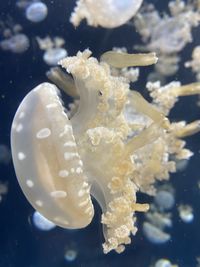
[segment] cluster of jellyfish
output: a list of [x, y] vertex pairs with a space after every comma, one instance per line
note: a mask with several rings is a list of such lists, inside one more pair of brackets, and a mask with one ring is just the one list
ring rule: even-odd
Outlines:
[[[200, 21], [200, 1], [185, 1], [177, 0], [169, 2], [169, 12], [161, 16], [154, 5], [145, 3], [141, 0], [111, 1], [107, 8], [105, 0], [94, 1], [86, 0], [78, 0], [75, 8], [71, 15], [70, 22], [77, 28], [82, 20], [86, 19], [88, 25], [94, 27], [114, 28], [126, 24], [135, 28], [141, 37], [142, 43], [133, 47], [140, 51], [151, 53], [133, 56], [127, 55], [126, 47], [116, 48], [101, 57], [101, 62], [94, 65], [94, 69], [100, 72], [99, 68], [108, 63], [110, 72], [116, 79], [121, 75], [128, 84], [138, 80], [139, 74], [138, 66], [144, 66], [156, 63], [155, 51], [160, 59], [155, 66], [154, 71], [149, 77], [149, 82], [146, 86], [153, 100], [151, 104], [153, 108], [144, 101], [141, 96], [137, 95], [140, 105], [135, 104], [138, 111], [146, 115], [136, 122], [136, 133], [148, 125], [147, 129], [151, 132], [146, 135], [152, 139], [151, 126], [158, 124], [161, 129], [170, 129], [176, 143], [179, 138], [195, 133], [199, 131], [199, 121], [189, 124], [179, 124], [176, 130], [174, 125], [164, 125], [160, 118], [165, 117], [166, 121], [170, 110], [174, 105], [178, 97], [200, 93], [199, 87], [194, 84], [185, 87], [176, 81], [163, 86], [157, 80], [158, 78], [162, 80], [169, 76], [173, 75], [178, 71], [180, 62], [180, 53], [192, 39], [192, 29], [198, 26]], [[85, 51], [69, 58], [67, 51], [64, 47], [66, 41], [60, 36], [48, 37], [36, 37], [39, 49], [44, 51], [43, 60], [48, 66], [56, 66], [58, 63], [76, 78], [74, 80], [58, 68], [52, 68], [48, 74], [48, 78], [60, 88], [67, 87], [67, 93], [73, 96], [75, 100], [69, 113], [70, 121], [67, 117], [65, 128], [60, 134], [60, 138], [70, 133], [70, 138], [62, 145], [72, 150], [64, 153], [66, 161], [77, 157], [77, 162], [73, 163], [70, 170], [63, 169], [59, 170], [59, 176], [63, 178], [77, 175], [78, 185], [84, 163], [89, 168], [90, 164], [80, 158], [72, 131], [73, 129], [78, 136], [82, 129], [78, 120], [78, 115], [84, 121], [83, 109], [76, 116], [77, 106], [76, 99], [83, 96], [77, 89], [86, 88], [85, 77], [90, 77], [93, 83], [97, 84], [95, 78], [88, 75], [91, 62], [96, 62], [93, 57], [89, 64], [90, 51]], [[170, 230], [173, 226], [172, 209], [177, 208], [180, 219], [184, 223], [192, 223], [194, 219], [193, 208], [188, 204], [179, 204], [175, 208], [176, 198], [176, 191], [169, 182], [158, 187], [152, 204], [147, 212], [149, 205], [134, 203], [132, 209], [136, 211], [146, 211], [143, 226], [143, 233], [147, 240], [154, 244], [164, 244], [171, 239]], [[58, 104], [63, 116], [64, 110], [58, 99], [57, 90], [53, 85], [43, 84], [32, 90], [21, 104], [12, 127], [12, 138], [15, 142], [17, 134], [23, 131], [23, 126], [21, 122], [25, 115], [23, 103], [37, 96], [46, 101], [47, 113]], [[30, 44], [29, 38], [24, 33], [21, 25], [8, 25], [1, 23], [3, 39], [0, 43], [1, 49], [15, 53], [23, 53], [29, 48]], [[57, 225], [74, 228], [77, 226], [67, 221], [51, 215], [47, 210], [43, 209], [43, 201], [37, 199], [33, 205], [37, 209], [32, 216], [32, 223], [36, 229], [47, 232], [54, 229]], [[42, 1], [26, 0], [19, 0], [16, 4], [23, 12], [28, 21], [36, 24], [42, 22], [48, 16], [48, 8]], [[119, 233], [118, 239], [123, 241], [115, 246], [115, 241], [111, 231], [109, 232], [110, 219], [116, 215], [118, 211], [113, 215], [110, 210], [102, 216], [103, 223], [108, 225], [108, 233], [111, 237], [104, 246], [106, 253], [113, 249], [120, 253], [124, 250], [123, 244], [129, 244], [129, 236], [119, 236], [129, 231], [122, 225], [114, 230]], [[106, 127], [99, 126], [87, 130], [87, 137], [96, 148], [102, 142], [105, 147], [110, 141], [113, 137], [110, 129], [101, 129]], [[80, 180], [81, 187], [78, 192], [78, 196], [85, 199], [78, 203], [79, 208], [87, 206], [86, 212], [91, 218], [93, 214], [90, 197], [90, 188], [86, 180]], [[196, 75], [197, 80], [200, 81], [200, 47], [196, 46], [192, 54], [192, 59], [184, 64], [186, 68], [191, 68]], [[17, 176], [19, 172], [19, 163], [26, 159], [26, 154], [20, 150], [16, 150], [22, 141], [16, 143], [12, 142], [12, 153]], [[62, 200], [66, 198], [69, 193], [62, 190], [56, 190], [49, 193], [54, 200], [53, 204], [59, 209]], [[112, 178], [106, 189], [109, 197], [113, 196], [122, 184], [118, 176]], [[37, 181], [27, 180], [26, 185], [22, 178], [18, 177], [23, 190], [26, 194], [36, 185], [40, 184], [40, 177]], [[39, 142], [55, 133], [48, 128], [40, 125], [41, 129], [35, 134]], [[128, 126], [137, 115], [130, 105], [132, 98], [126, 107], [126, 117]], [[192, 155], [188, 149], [182, 149], [185, 145], [182, 143], [177, 153], [179, 157], [187, 162]], [[151, 267], [179, 267], [166, 259], [158, 259]], [[75, 260], [77, 256], [77, 251], [71, 248], [67, 248], [64, 258], [69, 262]], [[174, 172], [174, 165], [162, 159], [159, 163], [161, 171], [166, 168], [168, 172]], [[139, 171], [143, 171], [140, 165], [140, 152], [136, 152], [136, 156], [132, 159]], [[88, 155], [91, 148], [80, 149], [83, 158], [91, 159]], [[2, 184], [0, 188], [0, 196], [7, 193], [7, 186]], [[98, 97], [94, 94], [94, 102], [91, 106], [97, 113], [96, 106]], [[138, 186], [143, 191], [147, 190], [142, 182]], [[112, 212], [115, 208], [115, 199], [110, 204]], [[4, 156], [0, 161], [6, 162], [11, 160]], [[101, 199], [96, 192], [92, 192], [93, 197], [96, 194], [101, 205]], [[88, 97], [83, 103], [86, 110]], [[144, 118], [149, 113], [145, 111], [150, 111], [150, 119]], [[107, 107], [102, 101], [102, 110]], [[98, 113], [98, 119], [96, 123], [102, 119]], [[54, 99], [52, 103], [48, 102], [49, 99]], [[83, 222], [84, 227], [89, 222]], [[129, 180], [130, 184], [130, 188], [134, 187]], [[75, 131], [70, 123], [74, 124]], [[42, 87], [44, 92], [39, 92]], [[118, 105], [123, 105], [119, 100]], [[125, 131], [127, 126], [124, 121]], [[38, 104], [38, 108], [44, 109]], [[134, 193], [139, 189], [133, 189]], [[165, 148], [170, 144], [165, 144]], [[73, 188], [73, 184], [68, 186]], [[131, 59], [134, 63], [130, 64]]]

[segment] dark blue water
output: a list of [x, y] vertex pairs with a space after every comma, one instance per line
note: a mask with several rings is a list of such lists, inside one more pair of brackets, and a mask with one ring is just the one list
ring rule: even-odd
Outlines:
[[[200, 256], [200, 190], [196, 184], [200, 179], [200, 134], [187, 138], [187, 147], [193, 151], [194, 155], [191, 159], [186, 170], [172, 175], [171, 180], [176, 192], [176, 204], [186, 203], [191, 205], [194, 210], [194, 221], [190, 224], [185, 224], [179, 220], [176, 206], [173, 210], [173, 227], [171, 231], [172, 238], [168, 243], [161, 245], [152, 244], [143, 237], [142, 228], [132, 239], [132, 244], [126, 247], [125, 252], [119, 255], [114, 252], [104, 255], [101, 246], [103, 242], [102, 227], [100, 222], [101, 210], [95, 202], [96, 212], [93, 221], [86, 229], [71, 231], [58, 228], [48, 232], [39, 231], [33, 224], [31, 218], [34, 211], [25, 198], [17, 182], [12, 162], [8, 165], [0, 164], [0, 182], [8, 182], [8, 191], [0, 204], [0, 267], [62, 267], [66, 266], [83, 267], [148, 267], [160, 258], [167, 258], [182, 267], [197, 267], [196, 257]], [[35, 41], [36, 36], [44, 37], [48, 35], [53, 36], [62, 36], [66, 42], [65, 47], [70, 55], [74, 55], [78, 51], [89, 47], [95, 57], [99, 57], [102, 52], [109, 50], [114, 46], [126, 46], [128, 50], [132, 52], [132, 46], [141, 40], [132, 27], [124, 26], [114, 29], [90, 28], [84, 22], [75, 30], [68, 20], [74, 6], [74, 0], [65, 0], [45, 1], [48, 6], [49, 14], [46, 20], [38, 24], [33, 24], [26, 19], [22, 11], [16, 8], [15, 1], [1, 0], [0, 5], [0, 20], [5, 21], [10, 17], [17, 23], [23, 25], [23, 32], [31, 39], [31, 47], [24, 53], [19, 55], [0, 50], [0, 143], [10, 147], [10, 130], [13, 117], [18, 106], [25, 95], [38, 84], [47, 80], [45, 73], [48, 69], [42, 58], [42, 54]], [[199, 118], [200, 110], [196, 105], [196, 97], [190, 97], [180, 101], [173, 110], [171, 118], [175, 120], [185, 119], [191, 121]], [[199, 35], [200, 31], [196, 28], [193, 32], [195, 43], [187, 45], [181, 55], [183, 61], [190, 58], [193, 47], [200, 42]], [[181, 67], [175, 78], [179, 80], [184, 84], [194, 81], [195, 77], [190, 71]], [[134, 87], [144, 93], [145, 78], [151, 68], [141, 69], [141, 77]], [[73, 249], [78, 253], [75, 260], [71, 262], [65, 260], [64, 255], [67, 249]], [[153, 1], [162, 12], [166, 8], [168, 1]], [[139, 228], [144, 218], [143, 215], [138, 215], [138, 222]], [[140, 195], [139, 199], [144, 201], [144, 196]]]

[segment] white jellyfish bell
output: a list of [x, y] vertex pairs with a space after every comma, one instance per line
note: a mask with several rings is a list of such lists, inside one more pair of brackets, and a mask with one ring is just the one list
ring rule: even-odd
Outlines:
[[97, 26], [99, 25], [106, 28], [112, 28], [120, 26], [124, 24], [134, 16], [137, 12], [142, 4], [143, 0], [106, 0], [100, 0], [96, 1], [90, 0], [79, 0], [75, 9], [71, 16], [70, 21], [74, 26], [78, 26], [83, 18], [86, 18], [88, 24], [92, 26]]
[[42, 2], [38, 1], [40, 2], [34, 2], [27, 6], [25, 13], [27, 19], [32, 22], [37, 23], [42, 21], [46, 18], [48, 13], [48, 9], [46, 5]]
[[44, 50], [43, 58], [44, 62], [48, 65], [53, 66], [57, 65], [58, 61], [59, 61], [67, 56], [67, 51], [64, 47], [63, 49], [62, 47], [65, 43], [64, 39], [60, 37], [54, 37], [52, 38], [48, 36], [44, 38], [37, 37], [36, 39], [41, 50]]
[[64, 48], [58, 47], [57, 48], [53, 48], [48, 50], [44, 53], [43, 59], [45, 62], [47, 64], [51, 66], [56, 66], [59, 61], [67, 56], [67, 52]]

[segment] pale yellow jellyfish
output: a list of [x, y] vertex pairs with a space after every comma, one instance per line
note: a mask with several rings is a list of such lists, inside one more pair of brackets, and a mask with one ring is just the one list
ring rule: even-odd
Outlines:
[[107, 28], [112, 28], [117, 27], [122, 25], [132, 18], [137, 12], [141, 5], [144, 0], [100, 0], [96, 1], [92, 0], [78, 0], [75, 7], [74, 11], [71, 16], [70, 20], [74, 26], [78, 26], [82, 19], [86, 19], [88, 24], [92, 26], [101, 26]]
[[[136, 198], [136, 194], [138, 190], [151, 194], [155, 191], [153, 185], [156, 180], [169, 179], [169, 172], [175, 171], [175, 163], [169, 160], [169, 155], [173, 154], [175, 158], [180, 155], [187, 159], [190, 155], [179, 138], [184, 135], [191, 134], [199, 130], [199, 123], [194, 124], [192, 129], [185, 124], [175, 127], [175, 123], [171, 125], [161, 110], [154, 104], [150, 104], [138, 93], [130, 89], [127, 79], [111, 75], [110, 65], [120, 68], [131, 66], [142, 66], [156, 63], [157, 59], [154, 53], [135, 55], [119, 54], [112, 51], [102, 55], [100, 62], [92, 56], [90, 50], [86, 50], [73, 57], [68, 57], [60, 61], [60, 65], [72, 74], [77, 91], [75, 95], [80, 98], [76, 112], [70, 113], [70, 120], [66, 113], [60, 98], [59, 91], [54, 84], [43, 83], [29, 92], [20, 105], [13, 121], [11, 132], [11, 143], [14, 165], [18, 180], [25, 195], [35, 209], [48, 219], [58, 225], [65, 228], [83, 228], [91, 222], [94, 212], [90, 194], [97, 200], [102, 209], [102, 219], [105, 241], [103, 247], [105, 254], [114, 249], [120, 253], [125, 249], [124, 245], [131, 242], [130, 235], [136, 233], [137, 229], [135, 225], [136, 218], [135, 211], [148, 211], [148, 204], [138, 204]], [[180, 91], [179, 87], [170, 93], [176, 98], [183, 92], [188, 93], [199, 93], [199, 86], [193, 84]], [[61, 75], [57, 72], [55, 80], [62, 84]], [[71, 81], [67, 80], [70, 85], [70, 95], [73, 87]], [[167, 101], [164, 97], [161, 101]]]

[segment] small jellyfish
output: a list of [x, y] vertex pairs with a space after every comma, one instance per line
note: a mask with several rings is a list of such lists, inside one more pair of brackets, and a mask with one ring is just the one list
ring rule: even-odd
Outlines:
[[155, 267], [179, 267], [176, 265], [172, 265], [172, 263], [167, 259], [159, 259], [157, 262], [156, 260]]
[[29, 38], [25, 34], [21, 32], [22, 30], [22, 29], [21, 25], [15, 24], [17, 25], [9, 25], [8, 27], [4, 26], [3, 35], [4, 39], [0, 42], [0, 48], [5, 51], [10, 51], [14, 53], [20, 53], [18, 54], [25, 52], [29, 47], [30, 43]]
[[144, 222], [143, 225], [143, 232], [145, 236], [151, 243], [156, 244], [161, 244], [165, 243], [170, 240], [171, 236], [167, 233], [150, 223], [146, 222]]
[[2, 201], [3, 195], [7, 194], [8, 192], [8, 184], [6, 182], [2, 183], [4, 182], [0, 182], [0, 203]]
[[25, 12], [26, 16], [27, 19], [32, 22], [37, 23], [42, 21], [46, 18], [48, 13], [48, 9], [46, 5], [42, 2], [32, 2], [27, 8]]
[[28, 38], [25, 34], [21, 33], [20, 33], [13, 36], [8, 39], [4, 40], [1, 43], [0, 41], [0, 46], [3, 50], [7, 50], [12, 52], [15, 53], [22, 53], [26, 51], [29, 47], [29, 40]]
[[193, 210], [191, 206], [187, 205], [181, 205], [178, 207], [179, 215], [181, 219], [184, 223], [191, 223], [193, 221], [194, 217]]
[[159, 190], [154, 199], [155, 203], [158, 205], [161, 210], [168, 210], [172, 208], [173, 208], [173, 207], [175, 203], [175, 201], [174, 197], [173, 192], [172, 192], [168, 190], [160, 189], [162, 190]]
[[49, 37], [42, 39], [38, 37], [37, 36], [37, 41], [39, 45], [40, 49], [45, 51], [43, 57], [43, 61], [44, 59], [45, 63], [51, 66], [53, 66], [57, 65], [58, 61], [59, 61], [67, 56], [67, 50], [61, 47], [65, 42], [63, 38], [57, 37], [56, 37], [52, 39]]
[[6, 165], [10, 163], [11, 157], [11, 153], [9, 149], [6, 145], [2, 144], [0, 144], [0, 164], [3, 163], [1, 164], [6, 164]]
[[67, 56], [67, 51], [63, 48], [61, 48], [57, 47], [59, 48], [54, 48], [47, 50], [44, 54], [43, 58], [46, 63], [51, 66], [55, 66], [59, 61]]
[[82, 1], [84, 0], [78, 0], [74, 11], [71, 15], [70, 21], [74, 26], [78, 26], [83, 18], [87, 19], [87, 24], [95, 27], [100, 26], [107, 28], [112, 28], [120, 26], [124, 24], [134, 16], [137, 12], [141, 5], [144, 0], [110, 0], [109, 2], [106, 0], [100, 0], [96, 1], [88, 0]]
[[64, 257], [67, 262], [71, 262], [75, 260], [77, 257], [77, 251], [73, 249], [67, 249], [65, 253]]
[[33, 222], [36, 227], [40, 230], [47, 231], [54, 229], [57, 226], [52, 222], [50, 221], [46, 218], [40, 213], [37, 211], [35, 211], [33, 215]]

